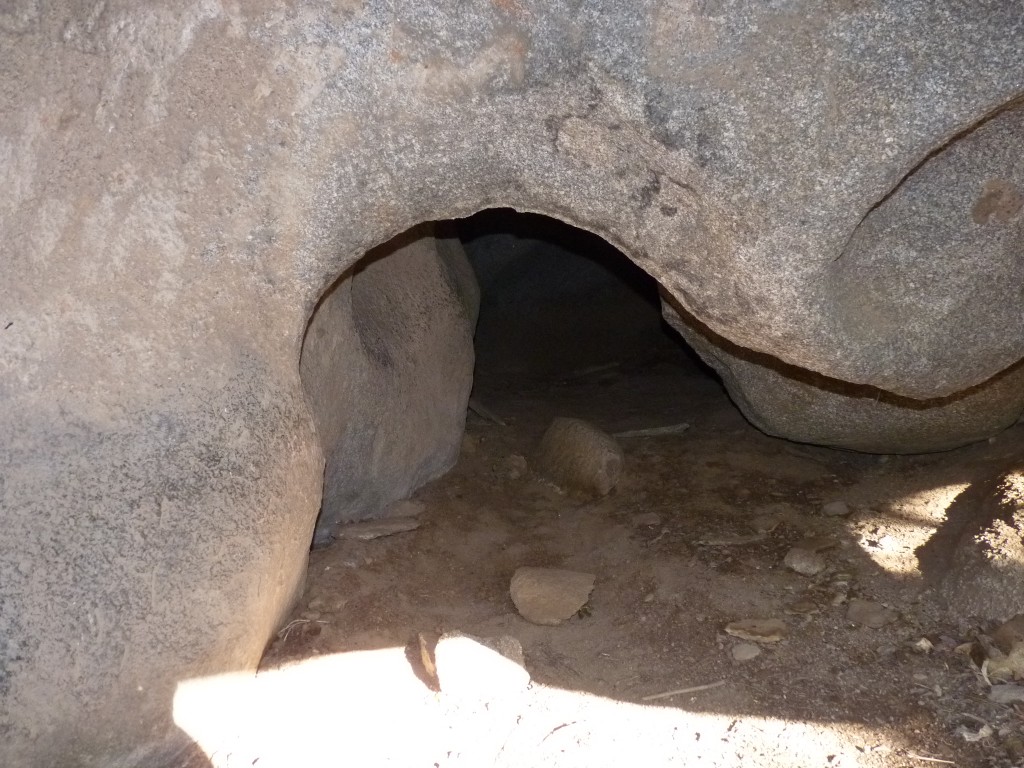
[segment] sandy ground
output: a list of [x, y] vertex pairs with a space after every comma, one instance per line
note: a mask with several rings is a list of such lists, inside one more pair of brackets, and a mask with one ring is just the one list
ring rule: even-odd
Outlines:
[[[254, 678], [201, 681], [179, 699], [194, 706], [189, 729], [215, 766], [766, 766], [1021, 766], [1021, 712], [992, 702], [967, 645], [980, 628], [967, 617], [948, 616], [933, 583], [942, 573], [923, 573], [915, 550], [930, 540], [953, 499], [1011, 456], [1024, 435], [1020, 425], [994, 441], [943, 455], [878, 457], [803, 446], [765, 436], [748, 425], [714, 382], [683, 358], [664, 358], [588, 372], [554, 383], [516, 386], [478, 382], [477, 395], [507, 426], [470, 415], [458, 466], [414, 496], [425, 505], [419, 529], [365, 542], [342, 540], [311, 555], [306, 593]], [[687, 422], [682, 434], [620, 439], [626, 454], [625, 474], [616, 490], [602, 500], [573, 497], [545, 480], [531, 463], [538, 441], [553, 416], [585, 417], [609, 432]], [[521, 642], [532, 683], [526, 690], [509, 689], [482, 667], [478, 696], [431, 690], [417, 657], [418, 634], [433, 638], [455, 630], [480, 637], [513, 636]], [[560, 626], [536, 626], [519, 617], [509, 595], [509, 579], [519, 566], [551, 566], [595, 573], [596, 585], [586, 609]], [[788, 635], [745, 662], [733, 657], [740, 640], [724, 632], [728, 623], [753, 617], [784, 620]], [[791, 546], [816, 536], [827, 567], [815, 576], [799, 575], [782, 563]], [[851, 600], [868, 600], [891, 621], [878, 629], [856, 624], [848, 615]], [[848, 504], [849, 516], [826, 516], [821, 508], [834, 500]], [[715, 687], [658, 699], [644, 697], [711, 683]]]

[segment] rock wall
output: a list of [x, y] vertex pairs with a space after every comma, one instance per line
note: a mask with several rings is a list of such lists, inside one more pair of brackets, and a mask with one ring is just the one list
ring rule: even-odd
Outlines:
[[[1005, 2], [890, 2], [825, 6], [805, 0], [760, 5], [662, 0], [640, 5], [609, 0], [389, 4], [343, 0], [223, 2], [216, 0], [19, 2], [0, 7], [0, 233], [0, 467], [0, 765], [160, 766], [188, 739], [173, 726], [174, 691], [181, 680], [254, 667], [300, 583], [320, 499], [324, 463], [299, 374], [299, 354], [308, 319], [324, 291], [370, 249], [415, 225], [500, 205], [559, 217], [610, 240], [660, 281], [687, 311], [730, 342], [829, 377], [916, 398], [944, 397], [981, 383], [1024, 357], [1024, 317], [1019, 310], [1020, 233], [1018, 165], [983, 178], [969, 175], [972, 129], [1024, 92], [1024, 58], [1016, 8]], [[941, 183], [910, 196], [912, 172], [941, 148], [961, 147], [968, 155], [949, 167], [957, 222], [1002, 233], [982, 240], [933, 238], [912, 258], [900, 233], [902, 216], [944, 199]], [[861, 309], [887, 321], [865, 323]]]
[[778, 359], [736, 346], [713, 333], [666, 300], [662, 310], [666, 320], [720, 376], [731, 398], [749, 421], [764, 432], [796, 441], [871, 453], [892, 454], [923, 453], [948, 450], [995, 436], [1016, 423], [1024, 412], [1024, 364], [1019, 364], [979, 385], [952, 396], [923, 401], [897, 396], [876, 388], [855, 385], [782, 363]]
[[480, 296], [472, 270], [458, 238], [435, 239], [432, 226], [417, 227], [371, 252], [327, 292], [311, 319], [302, 350], [301, 373], [326, 459], [323, 499], [314, 539], [326, 544], [339, 523], [374, 518], [390, 503], [408, 496], [415, 488], [447, 471], [457, 459], [473, 375], [473, 337]]

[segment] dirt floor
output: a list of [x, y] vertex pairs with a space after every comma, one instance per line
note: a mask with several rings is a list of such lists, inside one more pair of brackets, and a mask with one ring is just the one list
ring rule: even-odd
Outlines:
[[[798, 445], [763, 435], [746, 423], [716, 382], [683, 357], [661, 356], [628, 366], [581, 372], [565, 380], [517, 387], [479, 381], [475, 397], [507, 424], [503, 426], [470, 413], [461, 456], [453, 471], [415, 494], [424, 505], [419, 529], [369, 541], [342, 540], [311, 554], [307, 587], [293, 618], [268, 650], [256, 687], [244, 689], [250, 706], [272, 711], [207, 751], [214, 766], [662, 766], [1011, 766], [1024, 761], [1024, 708], [989, 702], [972, 640], [990, 627], [946, 614], [914, 551], [933, 535], [952, 499], [1010, 457], [1024, 436], [1024, 424], [987, 443], [936, 456], [878, 457]], [[687, 422], [682, 434], [619, 439], [627, 455], [623, 479], [610, 496], [595, 500], [568, 495], [538, 474], [530, 463], [541, 436], [554, 416], [584, 417], [610, 433]], [[471, 701], [428, 687], [418, 652], [420, 634], [430, 643], [452, 630], [484, 638], [509, 635], [521, 642], [532, 686], [510, 692], [480, 672], [482, 695]], [[560, 626], [535, 626], [519, 616], [509, 596], [510, 577], [520, 566], [553, 566], [596, 574], [596, 585], [585, 609]], [[743, 641], [724, 630], [732, 621], [781, 618], [788, 632], [782, 641], [756, 643], [761, 653], [743, 662], [734, 657]], [[799, 575], [782, 563], [792, 545], [815, 536], [827, 567], [815, 576]], [[887, 625], [871, 629], [847, 618], [851, 600], [870, 600]], [[821, 508], [839, 500], [852, 510], [848, 516], [826, 516]], [[644, 700], [672, 690], [710, 685], [701, 691]]]

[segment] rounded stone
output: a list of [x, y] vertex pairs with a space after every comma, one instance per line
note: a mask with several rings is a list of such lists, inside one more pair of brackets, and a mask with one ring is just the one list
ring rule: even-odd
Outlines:
[[586, 604], [593, 589], [596, 577], [592, 574], [553, 568], [521, 567], [514, 573], [510, 586], [510, 593], [516, 608], [522, 617], [535, 624], [554, 626], [560, 624], [573, 616]]
[[738, 662], [745, 662], [753, 659], [760, 655], [762, 651], [760, 647], [753, 643], [738, 643], [731, 650], [731, 654], [734, 660]]
[[618, 482], [622, 471], [624, 458], [622, 450], [613, 438], [586, 421], [569, 418], [556, 418], [549, 427], [541, 442], [538, 459], [541, 471], [559, 484], [580, 492], [601, 496], [607, 495]]
[[822, 572], [828, 566], [825, 560], [819, 553], [800, 547], [793, 547], [786, 554], [784, 560], [784, 565], [794, 571], [805, 576], [814, 576]]

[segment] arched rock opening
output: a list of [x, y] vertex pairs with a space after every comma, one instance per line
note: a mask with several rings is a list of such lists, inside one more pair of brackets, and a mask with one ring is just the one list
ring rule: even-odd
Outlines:
[[[675, 395], [685, 398], [686, 376], [713, 376], [661, 317], [660, 290], [655, 280], [602, 238], [540, 214], [521, 214], [509, 209], [490, 209], [463, 220], [421, 224], [371, 250], [327, 289], [310, 318], [300, 360], [301, 376], [325, 456], [323, 499], [313, 544], [326, 545], [340, 524], [382, 517], [391, 505], [449, 469], [456, 460], [474, 378], [481, 398], [504, 397], [523, 387], [534, 387], [543, 398], [545, 388], [596, 376], [621, 375], [667, 363], [679, 375]], [[604, 426], [665, 418], [630, 405], [614, 415], [586, 414]]]

